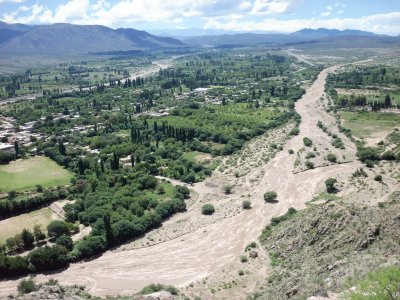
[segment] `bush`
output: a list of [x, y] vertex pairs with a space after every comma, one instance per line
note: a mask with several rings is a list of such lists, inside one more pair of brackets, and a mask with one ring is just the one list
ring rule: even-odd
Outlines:
[[294, 154], [294, 150], [293, 149], [289, 149], [288, 152], [290, 154]]
[[227, 194], [231, 194], [232, 192], [233, 186], [229, 185], [225, 185], [227, 186], [224, 186], [224, 193]]
[[328, 178], [325, 182], [326, 188], [328, 193], [331, 193], [335, 191], [336, 190], [335, 185], [337, 182], [338, 181], [334, 178]]
[[375, 181], [382, 182], [382, 176], [380, 175], [376, 175], [374, 178]]
[[303, 140], [304, 145], [308, 147], [311, 147], [312, 145], [313, 144], [311, 139], [307, 137], [304, 137]]
[[362, 279], [355, 282], [349, 282], [353, 286], [357, 287], [346, 293], [346, 299], [356, 300], [363, 299], [367, 300], [380, 299], [400, 299], [400, 268], [397, 266], [387, 266], [370, 272]]
[[245, 209], [251, 209], [251, 201], [247, 200], [246, 200], [242, 202], [242, 208]]
[[264, 198], [265, 202], [271, 203], [275, 203], [277, 198], [277, 193], [273, 191], [269, 191], [264, 194]]
[[239, 276], [243, 276], [244, 275], [244, 271], [243, 270], [239, 270], [238, 273]]
[[331, 153], [330, 152], [327, 156], [327, 160], [332, 163], [335, 163], [337, 160], [337, 158], [335, 154]]
[[314, 167], [314, 163], [308, 160], [305, 162], [305, 166], [309, 169], [313, 169]]
[[370, 147], [360, 147], [357, 152], [357, 157], [358, 155], [359, 160], [365, 163], [368, 161], [374, 162], [379, 160], [379, 156], [376, 151], [376, 150]]
[[37, 290], [38, 290], [38, 288], [35, 283], [31, 278], [27, 279], [22, 279], [18, 285], [17, 289], [20, 294], [28, 294]]
[[248, 259], [246, 255], [242, 255], [241, 257], [240, 255], [240, 262], [244, 263], [248, 261]]
[[178, 289], [173, 286], [169, 285], [157, 284], [150, 284], [142, 289], [140, 292], [140, 294], [144, 295], [162, 291], [166, 291], [172, 294], [173, 295], [178, 295]]
[[396, 157], [393, 151], [387, 151], [382, 154], [382, 159], [385, 160], [389, 160], [387, 161], [394, 160], [396, 159]]
[[295, 135], [298, 135], [300, 132], [299, 128], [297, 127], [294, 128], [288, 133], [293, 136]]
[[206, 204], [204, 205], [203, 205], [201, 210], [203, 215], [212, 215], [215, 211], [215, 209], [213, 205], [211, 204]]

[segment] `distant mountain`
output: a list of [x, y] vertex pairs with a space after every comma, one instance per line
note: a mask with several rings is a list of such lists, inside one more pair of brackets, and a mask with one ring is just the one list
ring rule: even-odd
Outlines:
[[355, 30], [342, 30], [320, 28], [318, 29], [303, 29], [290, 34], [258, 34], [254, 33], [228, 34], [213, 36], [200, 36], [185, 38], [181, 39], [187, 44], [193, 46], [228, 47], [236, 47], [263, 45], [281, 47], [303, 45], [307, 47], [311, 46], [336, 47], [342, 46], [348, 48], [353, 48], [360, 47], [364, 48], [373, 47], [387, 47], [398, 46], [400, 43], [399, 37], [395, 37], [375, 34], [370, 32]]
[[207, 36], [200, 36], [185, 38], [181, 38], [186, 44], [196, 46], [224, 46], [235, 45], [239, 46], [248, 45], [248, 46], [255, 45], [270, 44], [270, 45], [286, 43], [295, 42], [299, 42], [303, 40], [302, 38], [298, 38], [290, 35], [284, 34], [267, 34], [245, 33], [239, 34], [230, 34]]
[[115, 30], [104, 26], [94, 25], [82, 25], [62, 24], [28, 26], [20, 24], [7, 24], [1, 21], [0, 26], [0, 53], [19, 54], [79, 54], [91, 52], [100, 52], [130, 50], [152, 50], [166, 48], [175, 48], [185, 46], [182, 42], [176, 39], [154, 36], [144, 31], [140, 31], [133, 29], [119, 29]]
[[322, 28], [314, 29], [307, 28], [300, 30], [293, 33], [290, 35], [302, 38], [307, 38], [311, 39], [327, 37], [338, 36], [377, 36], [374, 33], [365, 31], [355, 30], [343, 30], [343, 31], [335, 29], [330, 29]]

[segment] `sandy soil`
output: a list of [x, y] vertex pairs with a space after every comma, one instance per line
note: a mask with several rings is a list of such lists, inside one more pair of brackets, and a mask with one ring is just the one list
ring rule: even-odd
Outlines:
[[[38, 282], [53, 278], [58, 279], [61, 284], [77, 284], [86, 285], [89, 292], [98, 295], [113, 295], [130, 294], [151, 283], [162, 283], [185, 287], [181, 290], [188, 295], [202, 294], [205, 298], [211, 295], [210, 286], [233, 275], [222, 270], [234, 270], [239, 257], [244, 251], [246, 245], [256, 240], [265, 226], [270, 222], [271, 218], [285, 213], [290, 206], [299, 209], [305, 208], [305, 203], [324, 190], [323, 181], [329, 177], [349, 177], [361, 164], [353, 160], [342, 164], [316, 164], [316, 168], [309, 170], [295, 170], [295, 162], [298, 156], [289, 154], [287, 150], [292, 149], [297, 153], [304, 147], [303, 138], [307, 136], [316, 141], [321, 149], [329, 148], [331, 141], [323, 131], [315, 125], [321, 118], [335, 130], [335, 120], [324, 111], [324, 101], [320, 100], [324, 93], [325, 76], [335, 68], [330, 68], [321, 72], [318, 78], [296, 104], [296, 109], [301, 116], [300, 134], [287, 141], [286, 128], [282, 128], [247, 145], [244, 152], [255, 151], [264, 159], [259, 159], [249, 168], [247, 159], [242, 157], [240, 161], [245, 161], [242, 165], [232, 164], [215, 172], [211, 178], [191, 187], [197, 195], [195, 202], [189, 207], [187, 212], [174, 216], [161, 227], [138, 240], [107, 252], [100, 257], [91, 261], [73, 264], [67, 270], [49, 275], [37, 275]], [[222, 297], [239, 299], [249, 291], [249, 285], [236, 285], [236, 289], [229, 289], [229, 293]], [[17, 281], [2, 281], [0, 285], [0, 297], [15, 291]], [[263, 199], [263, 194], [271, 189], [277, 192], [279, 202], [275, 204], [266, 204]], [[205, 203], [213, 203], [217, 212], [212, 216], [202, 216], [200, 207]], [[341, 135], [346, 147], [346, 153], [354, 157], [356, 148]], [[258, 275], [250, 280], [265, 278], [269, 268], [252, 269]], [[259, 142], [269, 143], [274, 142], [283, 146], [283, 151], [277, 152]], [[253, 208], [249, 210], [243, 210], [240, 205], [244, 199], [251, 199]], [[227, 184], [234, 185], [233, 194], [225, 195], [222, 188]], [[213, 284], [203, 279], [208, 276], [215, 278]]]

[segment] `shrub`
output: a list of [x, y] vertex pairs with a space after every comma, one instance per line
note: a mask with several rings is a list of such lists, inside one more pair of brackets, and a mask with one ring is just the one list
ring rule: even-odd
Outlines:
[[294, 150], [292, 149], [290, 149], [288, 150], [289, 154], [294, 154]]
[[299, 128], [297, 127], [293, 128], [289, 133], [289, 134], [295, 136], [293, 135], [298, 135], [300, 132]]
[[314, 163], [308, 160], [305, 162], [305, 166], [309, 169], [313, 169], [314, 167]]
[[327, 160], [332, 163], [335, 163], [337, 160], [337, 158], [335, 154], [331, 153], [330, 152], [327, 156]]
[[316, 156], [314, 152], [313, 152], [308, 152], [305, 158], [308, 159], [317, 157]]
[[334, 178], [328, 178], [325, 182], [326, 188], [328, 193], [331, 193], [335, 191], [336, 190], [335, 185], [337, 182], [338, 181]]
[[244, 263], [248, 261], [248, 259], [246, 255], [242, 255], [241, 257], [240, 255], [240, 262]]
[[308, 147], [311, 147], [312, 145], [313, 144], [311, 139], [307, 137], [304, 137], [303, 140], [304, 145]]
[[379, 160], [379, 156], [375, 150], [376, 149], [374, 149], [370, 147], [360, 147], [357, 152], [357, 155], [360, 161], [366, 163], [369, 161], [373, 162]]
[[225, 185], [227, 186], [224, 186], [224, 193], [227, 194], [231, 194], [232, 192], [233, 186], [229, 185]]
[[251, 201], [247, 200], [246, 200], [242, 202], [242, 208], [245, 209], [251, 209]]
[[178, 289], [173, 286], [169, 285], [157, 284], [150, 284], [142, 289], [140, 292], [140, 294], [144, 295], [162, 291], [166, 291], [172, 294], [173, 295], [178, 295]]
[[201, 210], [203, 215], [212, 215], [215, 211], [215, 209], [213, 205], [211, 204], [206, 204], [204, 205], [203, 205]]
[[395, 160], [396, 158], [396, 157], [393, 151], [387, 151], [382, 154], [382, 159], [385, 160]]
[[382, 176], [380, 175], [376, 175], [374, 178], [375, 181], [382, 182]]
[[27, 279], [24, 279], [19, 282], [17, 289], [20, 294], [27, 294], [36, 291], [38, 288], [35, 283], [31, 278]]
[[239, 276], [243, 276], [244, 275], [244, 271], [243, 270], [239, 270], [238, 273]]
[[355, 283], [350, 281], [351, 286], [356, 286], [356, 288], [346, 293], [346, 299], [354, 300], [365, 299], [400, 299], [400, 268], [397, 266], [388, 266], [369, 272], [363, 279], [359, 280]]
[[264, 194], [264, 198], [265, 202], [271, 203], [275, 203], [277, 198], [277, 193], [273, 191], [269, 191]]

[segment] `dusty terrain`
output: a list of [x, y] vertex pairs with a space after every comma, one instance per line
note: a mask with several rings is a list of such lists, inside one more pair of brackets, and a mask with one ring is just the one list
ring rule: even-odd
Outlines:
[[[103, 296], [108, 295], [133, 294], [149, 283], [165, 283], [183, 287], [182, 292], [190, 296], [198, 295], [206, 298], [218, 292], [218, 299], [244, 298], [269, 272], [268, 259], [262, 250], [258, 250], [260, 256], [253, 261], [265, 260], [266, 263], [242, 265], [247, 277], [251, 279], [253, 285], [235, 284], [230, 288], [218, 290], [217, 283], [232, 281], [237, 274], [237, 266], [241, 264], [238, 257], [244, 253], [246, 245], [257, 239], [263, 229], [273, 217], [281, 215], [290, 207], [301, 209], [315, 196], [324, 191], [324, 181], [329, 177], [348, 178], [361, 164], [354, 160], [356, 150], [353, 144], [336, 130], [336, 119], [325, 112], [324, 84], [328, 72], [333, 72], [335, 68], [324, 69], [304, 96], [296, 104], [296, 110], [302, 117], [300, 128], [300, 134], [288, 140], [287, 133], [291, 126], [279, 129], [248, 144], [242, 153], [259, 153], [258, 158], [242, 157], [230, 162], [225, 161], [223, 166], [204, 182], [195, 184], [192, 188], [197, 196], [188, 208], [187, 212], [174, 216], [161, 228], [130, 244], [126, 244], [91, 261], [74, 264], [66, 270], [58, 273], [36, 276], [38, 282], [54, 278], [59, 280], [61, 284], [76, 284], [85, 285], [90, 293]], [[340, 164], [331, 164], [322, 159], [316, 160], [314, 169], [306, 170], [295, 165], [297, 159], [304, 165], [304, 159], [299, 152], [304, 147], [303, 138], [310, 137], [315, 143], [316, 151], [320, 151], [322, 158], [327, 152], [340, 150], [332, 149], [330, 137], [316, 126], [318, 120], [323, 120], [325, 125], [338, 134], [345, 145], [345, 162], [341, 152], [337, 152]], [[15, 291], [17, 281], [2, 281], [0, 285], [0, 296], [5, 296]], [[271, 190], [278, 192], [278, 203], [266, 204], [263, 199], [263, 193]], [[205, 203], [213, 203], [217, 212], [212, 216], [202, 216], [200, 207]], [[242, 200], [251, 199], [253, 209], [248, 210], [241, 209]], [[233, 194], [225, 195], [222, 188], [228, 184], [233, 185]], [[284, 147], [282, 151], [276, 151], [267, 145], [273, 142]], [[386, 191], [371, 195], [376, 202], [383, 197]], [[342, 188], [339, 197], [349, 192], [348, 188]], [[289, 154], [289, 149], [293, 149], [295, 154]]]

